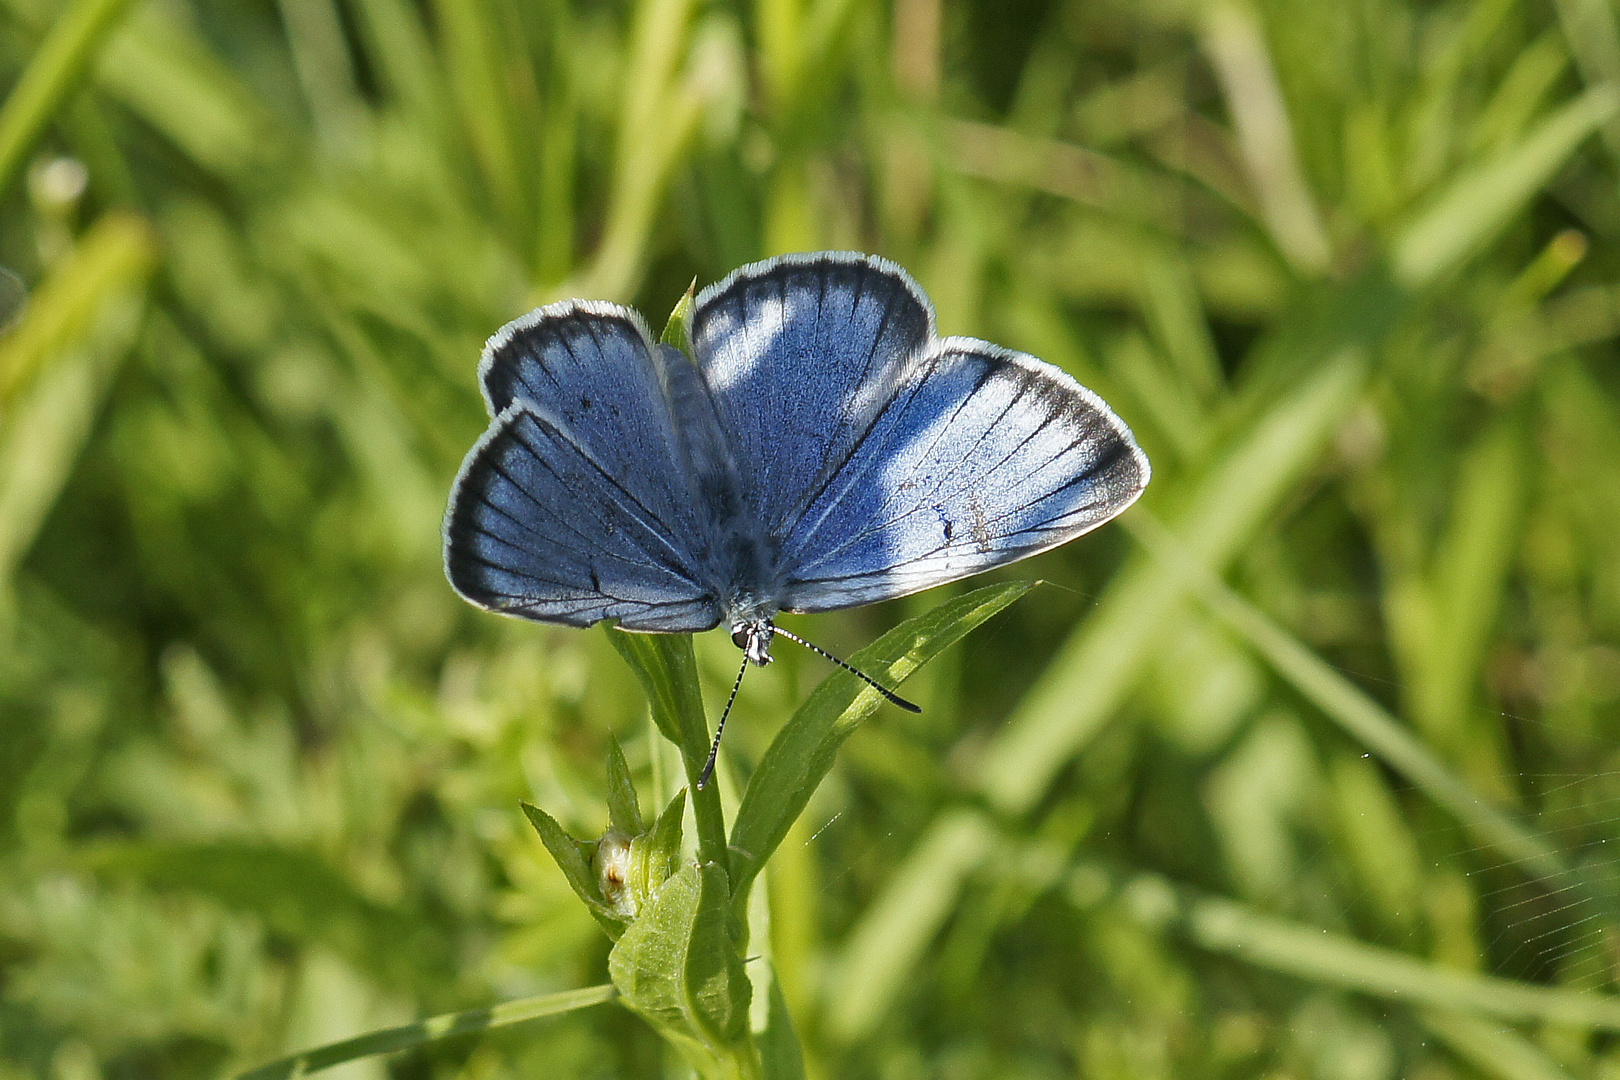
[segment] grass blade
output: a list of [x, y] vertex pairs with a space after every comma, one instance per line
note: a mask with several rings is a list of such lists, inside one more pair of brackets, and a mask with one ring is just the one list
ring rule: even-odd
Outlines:
[[614, 1000], [618, 995], [612, 985], [603, 985], [517, 1000], [490, 1007], [437, 1016], [406, 1025], [377, 1031], [317, 1048], [238, 1074], [237, 1080], [290, 1080], [364, 1057], [395, 1052], [462, 1034], [496, 1029], [593, 1006]]
[[159, 5], [143, 5], [111, 39], [97, 63], [98, 82], [198, 164], [222, 177], [249, 184], [266, 175], [266, 165], [284, 144], [260, 102], [188, 26]]
[[32, 57], [26, 69], [0, 109], [0, 194], [9, 187], [21, 162], [63, 102], [82, 79], [91, 60], [128, 5], [128, 0], [78, 0], [55, 22]]
[[[1049, 783], [1122, 702], [1156, 645], [1159, 627], [1184, 594], [1180, 580], [1149, 561], [1137, 561], [1122, 571], [1087, 622], [1066, 642], [1041, 679], [1029, 691], [987, 753], [980, 784], [982, 792], [999, 810], [1010, 815], [1024, 812], [1038, 801]], [[1193, 489], [1177, 525], [1197, 566], [1222, 566], [1238, 552], [1308, 466], [1353, 401], [1366, 365], [1357, 351], [1342, 355], [1276, 405]]]
[[1138, 874], [1125, 878], [1099, 863], [1078, 863], [1071, 871], [1065, 891], [1076, 906], [1089, 907], [1110, 896], [1124, 903], [1136, 921], [1182, 934], [1196, 945], [1275, 972], [1385, 1000], [1497, 1017], [1503, 1020], [1558, 1023], [1602, 1031], [1620, 1030], [1620, 997], [1534, 984], [1456, 969], [1369, 944], [1318, 927], [1274, 916], [1229, 900], [1199, 895], [1155, 874]]
[[1196, 570], [1189, 556], [1167, 534], [1143, 515], [1132, 528], [1166, 568], [1183, 576], [1210, 610], [1341, 728], [1453, 815], [1474, 834], [1530, 874], [1556, 889], [1579, 881], [1561, 854], [1549, 843], [1477, 794], [1450, 771], [1405, 726], [1290, 634], [1210, 574]]
[[509, 28], [500, 26], [495, 5], [469, 0], [438, 0], [433, 9], [437, 18], [447, 80], [460, 111], [466, 138], [503, 223], [526, 235], [529, 225], [521, 136], [524, 129], [518, 115], [525, 97], [533, 104], [532, 68], [505, 55], [514, 40]]
[[1573, 1075], [1558, 1065], [1530, 1040], [1501, 1024], [1459, 1012], [1437, 1009], [1426, 1009], [1420, 1014], [1424, 1025], [1460, 1057], [1472, 1064], [1481, 1074], [1505, 1080], [1574, 1080]]
[[133, 289], [142, 286], [156, 256], [155, 238], [144, 220], [128, 213], [114, 212], [102, 218], [80, 240], [76, 251], [37, 289], [21, 322], [0, 343], [0, 415], [8, 408], [16, 394], [38, 371], [92, 336], [105, 308]]
[[1279, 250], [1302, 272], [1319, 273], [1327, 268], [1332, 254], [1326, 230], [1305, 179], [1283, 95], [1257, 13], [1247, 3], [1223, 0], [1206, 7], [1203, 31], [1204, 48], [1221, 83], [1236, 132], [1238, 146], [1259, 201], [1265, 223]]
[[[1620, 997], [1549, 987], [1451, 969], [1303, 924], [1271, 916], [1232, 902], [1215, 899], [1187, 900], [1181, 925], [1190, 939], [1201, 947], [1237, 957], [1245, 962], [1317, 983], [1360, 992], [1376, 998], [1491, 1015], [1502, 1019], [1558, 1023], [1606, 1031], [1620, 1031]], [[1165, 888], [1161, 879], [1143, 880], [1130, 887]]]
[[9, 582], [15, 566], [28, 551], [76, 461], [110, 381], [112, 370], [125, 354], [137, 328], [146, 279], [154, 257], [154, 241], [144, 220], [117, 213], [106, 216], [86, 235], [74, 256], [56, 270], [34, 297], [19, 325], [0, 342], [0, 590]]
[[1580, 144], [1620, 110], [1620, 91], [1606, 85], [1592, 88], [1542, 122], [1521, 141], [1458, 177], [1394, 240], [1391, 257], [1396, 278], [1409, 288], [1427, 285], [1489, 239], [1544, 186]]
[[996, 834], [989, 820], [979, 811], [960, 809], [941, 814], [914, 847], [902, 867], [891, 876], [882, 892], [867, 909], [837, 957], [825, 985], [832, 989], [826, 1004], [826, 1028], [838, 1041], [852, 1042], [871, 1032], [883, 1018], [907, 975], [953, 907], [963, 885], [991, 848]]

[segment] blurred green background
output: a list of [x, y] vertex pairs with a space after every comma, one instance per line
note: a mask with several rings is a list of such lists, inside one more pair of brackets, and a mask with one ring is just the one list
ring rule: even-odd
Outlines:
[[[471, 610], [442, 579], [438, 528], [450, 477], [484, 422], [473, 374], [482, 339], [531, 305], [576, 294], [636, 303], [656, 327], [687, 285], [779, 251], [852, 247], [897, 259], [931, 292], [942, 327], [1039, 354], [1099, 391], [1134, 429], [1156, 468], [1152, 487], [1120, 524], [997, 576], [1051, 581], [908, 684], [922, 716], [886, 709], [854, 738], [768, 871], [771, 955], [816, 1077], [1309, 1077], [1334, 1080], [1620, 1077], [1620, 865], [1620, 431], [1620, 30], [1611, 0], [624, 0], [572, 4], [493, 0], [0, 0], [0, 632], [0, 1078], [207, 1077], [416, 1016], [603, 982], [607, 944], [517, 812], [530, 799], [582, 835], [603, 829], [606, 741], [616, 735], [644, 785], [654, 773], [645, 704], [604, 634], [523, 624]], [[612, 1005], [343, 1068], [348, 1078], [683, 1075], [642, 1021]], [[788, 647], [744, 685], [725, 766], [739, 778], [827, 666]], [[841, 653], [944, 598], [939, 593], [788, 625]], [[697, 641], [712, 708], [731, 684], [736, 650], [720, 633]]]

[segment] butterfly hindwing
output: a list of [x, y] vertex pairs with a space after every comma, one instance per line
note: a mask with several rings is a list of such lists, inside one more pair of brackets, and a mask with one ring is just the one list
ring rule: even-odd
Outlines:
[[830, 610], [903, 595], [1005, 564], [1063, 543], [1109, 520], [1133, 502], [1149, 478], [1146, 459], [1123, 423], [1100, 400], [1060, 370], [1028, 356], [971, 339], [953, 338], [936, 343], [912, 379], [891, 398], [858, 448], [800, 518], [783, 548], [788, 583], [783, 600], [787, 610]]
[[613, 617], [626, 629], [692, 632], [712, 628], [720, 618], [713, 592], [697, 583], [701, 576], [685, 543], [619, 475], [526, 401], [513, 401], [467, 456], [453, 489], [445, 525], [446, 572], [453, 586], [467, 599], [488, 609], [539, 620], [582, 626]]

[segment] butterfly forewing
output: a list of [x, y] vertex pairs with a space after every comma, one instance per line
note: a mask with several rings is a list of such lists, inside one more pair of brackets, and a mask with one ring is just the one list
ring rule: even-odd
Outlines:
[[453, 492], [446, 528], [448, 575], [459, 592], [483, 607], [542, 620], [585, 626], [605, 618], [617, 618], [626, 628], [693, 631], [711, 628], [720, 618], [712, 596], [697, 584], [688, 555], [618, 481], [542, 418], [518, 403], [508, 408], [469, 456]]
[[972, 339], [954, 338], [937, 343], [912, 380], [891, 399], [855, 452], [801, 517], [783, 549], [788, 572], [784, 606], [795, 611], [829, 610], [899, 596], [990, 569], [1058, 545], [1111, 519], [1137, 498], [1148, 478], [1147, 462], [1126, 428], [1099, 399], [1052, 365]]
[[704, 373], [737, 461], [743, 465], [745, 491], [765, 530], [784, 534], [809, 500], [852, 452], [881, 410], [907, 378], [932, 336], [932, 311], [905, 272], [881, 259], [852, 254], [820, 253], [806, 256], [787, 256], [747, 266], [698, 295], [691, 326], [694, 355]]

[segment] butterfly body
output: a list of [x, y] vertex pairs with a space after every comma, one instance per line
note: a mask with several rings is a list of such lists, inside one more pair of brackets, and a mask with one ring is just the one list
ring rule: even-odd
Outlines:
[[750, 663], [767, 664], [778, 612], [832, 610], [899, 596], [1020, 559], [1089, 531], [1132, 503], [1148, 480], [1148, 463], [1124, 424], [1094, 395], [1052, 365], [972, 338], [937, 338], [928, 300], [899, 266], [869, 255], [818, 252], [747, 265], [699, 294], [689, 323], [693, 356], [654, 341], [639, 314], [611, 303], [571, 301], [539, 309], [501, 329], [487, 345], [479, 375], [493, 424], [468, 454], [454, 486], [445, 525], [446, 570], [453, 587], [476, 605], [526, 618], [582, 626], [608, 618], [632, 632], [697, 632], [725, 624]]

